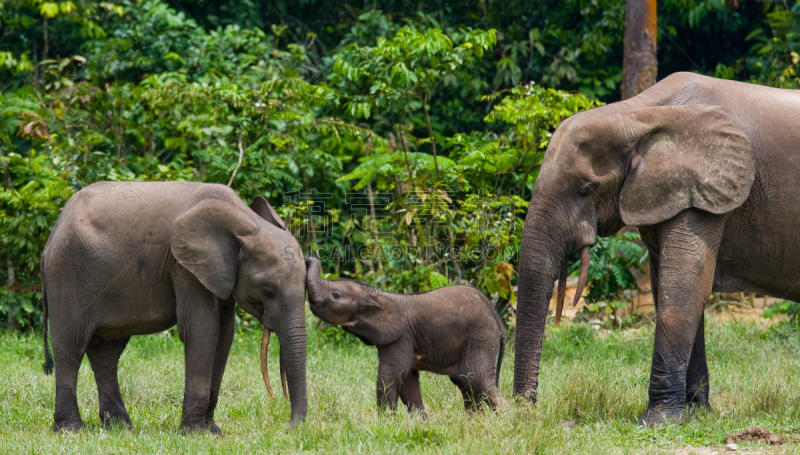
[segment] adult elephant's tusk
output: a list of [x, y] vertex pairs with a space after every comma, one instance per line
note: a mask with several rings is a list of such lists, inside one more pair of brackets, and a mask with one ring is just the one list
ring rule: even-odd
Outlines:
[[283, 356], [281, 355], [279, 356], [280, 360], [280, 371], [281, 381], [283, 392], [284, 398], [288, 400], [289, 398], [287, 390], [286, 377], [286, 372], [284, 367], [284, 363]]
[[269, 381], [268, 366], [268, 360], [267, 362], [269, 342], [271, 332], [265, 328], [262, 335], [261, 352], [260, 358], [261, 360], [261, 366], [262, 376], [268, 392], [271, 398], [275, 400], [275, 396], [272, 389]]
[[559, 279], [559, 283], [557, 297], [557, 305], [556, 310], [555, 325], [559, 326], [560, 321], [563, 309], [565, 297], [567, 276], [568, 266], [568, 262], [565, 257], [562, 262], [562, 266], [560, 272]]
[[575, 296], [573, 302], [573, 306], [577, 305], [577, 304], [581, 297], [588, 277], [588, 272], [590, 261], [590, 246], [584, 246], [581, 251], [581, 264], [578, 284], [576, 290]]

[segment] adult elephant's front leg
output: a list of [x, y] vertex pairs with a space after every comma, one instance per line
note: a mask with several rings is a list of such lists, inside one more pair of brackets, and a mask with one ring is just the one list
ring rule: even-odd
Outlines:
[[212, 381], [220, 331], [220, 311], [217, 298], [200, 284], [194, 276], [186, 272], [174, 277], [177, 302], [177, 318], [179, 335], [185, 346], [185, 387], [182, 411], [181, 427], [188, 431], [204, 431], [210, 429], [207, 415], [211, 402]]
[[[704, 306], [711, 291], [717, 253], [726, 217], [696, 210], [689, 209], [656, 227], [659, 246], [658, 294], [657, 321], [649, 391], [649, 402], [647, 410], [639, 421], [644, 424], [656, 425], [669, 420], [680, 420], [687, 404], [687, 377], [696, 340], [702, 345], [702, 329]], [[704, 349], [696, 354], [696, 362], [705, 363]], [[694, 371], [689, 379], [696, 382]]]
[[209, 405], [206, 414], [206, 423], [209, 430], [213, 433], [221, 433], [221, 431], [214, 421], [214, 413], [218, 402], [220, 387], [233, 339], [234, 331], [235, 307], [235, 302], [231, 300], [227, 302], [223, 302], [221, 310], [218, 343], [214, 360], [209, 401]]
[[704, 327], [704, 314], [701, 314], [701, 319], [695, 339], [687, 371], [686, 382], [686, 400], [687, 404], [691, 410], [700, 409], [709, 409], [709, 377], [705, 350]]

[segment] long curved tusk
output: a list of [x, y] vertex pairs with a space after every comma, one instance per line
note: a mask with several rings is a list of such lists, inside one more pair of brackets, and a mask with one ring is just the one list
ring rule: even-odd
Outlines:
[[573, 306], [577, 305], [577, 304], [581, 297], [588, 277], [588, 272], [590, 261], [590, 246], [586, 246], [581, 249], [581, 264], [578, 284], [576, 290], [575, 296], [573, 302]]
[[275, 396], [269, 382], [268, 365], [267, 357], [268, 353], [269, 341], [271, 332], [265, 328], [262, 335], [261, 352], [260, 358], [261, 360], [261, 366], [262, 376], [268, 392], [271, 398], [275, 400]]
[[560, 272], [559, 279], [559, 283], [557, 297], [557, 302], [555, 322], [555, 326], [559, 326], [560, 321], [562, 314], [564, 304], [566, 288], [568, 262], [565, 257], [562, 262], [562, 266]]
[[279, 356], [280, 360], [280, 371], [281, 381], [283, 392], [284, 398], [288, 400], [289, 400], [288, 391], [287, 393], [286, 376], [286, 372], [285, 372], [283, 356], [281, 355]]

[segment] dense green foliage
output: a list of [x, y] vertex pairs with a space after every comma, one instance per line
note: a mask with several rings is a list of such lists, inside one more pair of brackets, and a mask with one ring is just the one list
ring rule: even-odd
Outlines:
[[[0, 280], [0, 316], [9, 328], [35, 327], [39, 320], [39, 257], [58, 213], [73, 192], [99, 180], [190, 180], [229, 184], [246, 200], [263, 193], [287, 220], [308, 254], [316, 251], [323, 257], [326, 271], [397, 291], [416, 292], [455, 283], [471, 283], [493, 297], [499, 309], [513, 312], [518, 249], [525, 211], [550, 135], [566, 116], [618, 98], [625, 0], [520, 1], [407, 2], [262, 1], [150, 0], [88, 1], [0, 0]], [[741, 2], [737, 10], [726, 9], [722, 0], [671, 0], [660, 3], [660, 76], [685, 70], [797, 89], [800, 36], [799, 2]], [[603, 249], [613, 269], [592, 269], [598, 285], [589, 288], [594, 302], [613, 302], [631, 283], [610, 251]]]

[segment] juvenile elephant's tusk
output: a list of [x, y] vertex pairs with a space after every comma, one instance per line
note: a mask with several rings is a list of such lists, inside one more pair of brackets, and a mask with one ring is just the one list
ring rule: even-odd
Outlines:
[[286, 372], [285, 372], [283, 356], [281, 355], [279, 356], [280, 360], [280, 371], [281, 381], [283, 392], [284, 398], [288, 400], [289, 400], [288, 391], [287, 393], [286, 376]]
[[560, 321], [563, 309], [565, 297], [567, 276], [568, 266], [568, 261], [564, 258], [560, 272], [559, 279], [559, 283], [557, 297], [557, 303], [555, 321], [555, 325], [559, 326]]
[[268, 360], [267, 362], [269, 342], [271, 332], [265, 328], [262, 335], [261, 352], [260, 358], [261, 360], [261, 366], [262, 376], [268, 392], [271, 398], [275, 400], [275, 396], [272, 389], [269, 381], [268, 366]]
[[576, 290], [575, 296], [573, 302], [573, 306], [577, 305], [577, 304], [581, 297], [588, 277], [588, 272], [590, 261], [590, 246], [584, 246], [581, 251], [581, 264], [578, 284]]

